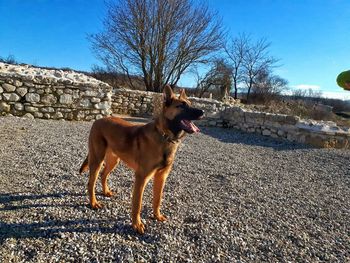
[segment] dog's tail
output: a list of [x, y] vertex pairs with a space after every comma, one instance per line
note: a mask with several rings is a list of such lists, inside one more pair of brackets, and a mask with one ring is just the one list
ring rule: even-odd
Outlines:
[[88, 171], [88, 155], [81, 166], [80, 170], [79, 171], [80, 175], [81, 174], [84, 172]]

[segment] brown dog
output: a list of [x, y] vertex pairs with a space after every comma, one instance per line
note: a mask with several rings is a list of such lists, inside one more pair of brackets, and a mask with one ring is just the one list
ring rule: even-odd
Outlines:
[[100, 169], [103, 163], [105, 164], [102, 174], [102, 182], [103, 194], [108, 197], [113, 195], [107, 184], [107, 179], [110, 173], [116, 166], [120, 160], [124, 161], [127, 165], [135, 171], [135, 180], [133, 189], [132, 204], [132, 227], [140, 234], [144, 233], [145, 227], [141, 220], [140, 214], [144, 189], [149, 179], [153, 176], [154, 180], [153, 189], [153, 214], [155, 219], [159, 221], [165, 221], [166, 217], [160, 213], [160, 208], [163, 190], [166, 179], [171, 169], [180, 140], [187, 133], [192, 133], [200, 131], [191, 121], [202, 118], [204, 112], [199, 109], [193, 108], [183, 89], [178, 99], [169, 86], [165, 86], [163, 93], [164, 100], [162, 113], [154, 121], [144, 125], [136, 125], [115, 117], [109, 117], [97, 120], [93, 124], [90, 132], [89, 141], [89, 151], [88, 156], [85, 160], [80, 169], [80, 173], [90, 170], [90, 174], [88, 186], [91, 207], [96, 209], [102, 207], [100, 203], [96, 200], [95, 191], [95, 186]]

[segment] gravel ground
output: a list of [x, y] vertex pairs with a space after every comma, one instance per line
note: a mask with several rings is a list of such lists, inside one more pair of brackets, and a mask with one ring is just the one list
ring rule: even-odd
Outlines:
[[265, 261], [280, 262], [315, 262], [322, 261], [343, 262], [350, 261], [350, 169], [349, 165], [350, 151], [338, 150], [316, 149], [231, 130], [202, 128], [204, 133], [188, 136], [180, 148], [173, 169], [166, 185], [162, 211], [170, 218], [166, 223], [156, 222], [149, 218], [151, 214], [151, 182], [147, 187], [144, 200], [143, 218], [147, 226], [146, 235], [140, 236], [132, 231], [129, 219], [133, 173], [121, 164], [111, 176], [110, 185], [117, 193], [114, 198], [98, 197], [106, 206], [97, 212], [88, 208], [86, 188], [87, 175], [80, 176], [77, 172], [87, 152], [87, 137], [91, 123], [58, 121], [30, 120], [12, 117], [1, 117], [0, 125], [0, 262], [62, 262], [66, 261], [85, 262], [241, 262]]

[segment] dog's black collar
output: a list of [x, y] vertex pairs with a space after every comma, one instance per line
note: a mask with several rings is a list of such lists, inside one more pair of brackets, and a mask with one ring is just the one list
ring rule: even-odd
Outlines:
[[164, 142], [175, 144], [179, 143], [181, 139], [185, 136], [185, 133], [181, 134], [181, 130], [176, 130], [172, 125], [170, 120], [166, 118], [165, 119], [165, 120], [168, 124], [168, 126], [170, 129], [171, 134], [168, 134], [163, 131], [163, 130], [158, 128], [156, 124], [155, 130], [156, 129], [157, 130], [161, 137], [161, 140]]

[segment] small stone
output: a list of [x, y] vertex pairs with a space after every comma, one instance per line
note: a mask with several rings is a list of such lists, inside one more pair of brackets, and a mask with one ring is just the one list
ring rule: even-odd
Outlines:
[[69, 94], [73, 94], [73, 93], [72, 89], [66, 89], [65, 88], [64, 93]]
[[54, 73], [54, 76], [58, 78], [62, 78], [63, 77], [63, 73], [61, 71], [57, 71], [57, 69]]
[[82, 99], [79, 104], [79, 106], [86, 108], [90, 108], [91, 107], [91, 103], [89, 99]]
[[56, 93], [59, 95], [62, 95], [64, 93], [62, 89], [57, 89]]
[[27, 88], [21, 87], [22, 88], [17, 88], [16, 90], [17, 94], [18, 94], [22, 97], [26, 95], [28, 91]]
[[51, 113], [55, 111], [54, 108], [50, 107], [43, 107], [42, 109], [41, 107], [41, 112], [46, 113]]
[[41, 102], [47, 105], [51, 105], [57, 103], [57, 99], [54, 95], [50, 94], [46, 94], [48, 95], [44, 95], [41, 99]]
[[28, 113], [24, 114], [26, 115], [23, 115], [24, 118], [33, 119], [34, 119], [34, 116], [32, 114]]
[[271, 135], [271, 131], [266, 129], [264, 131], [263, 129], [262, 135], [266, 136], [270, 136]]
[[61, 95], [60, 96], [60, 103], [63, 104], [72, 104], [73, 102], [73, 100], [72, 95], [68, 94], [63, 94]]
[[15, 103], [15, 106], [14, 106], [16, 110], [21, 111], [24, 109], [24, 105], [21, 103]]
[[30, 106], [25, 106], [25, 111], [30, 112], [37, 112], [38, 110], [38, 108]]
[[33, 83], [29, 82], [24, 82], [24, 85], [28, 87], [34, 87], [35, 85]]
[[91, 97], [95, 97], [99, 94], [95, 91], [92, 90], [88, 90], [84, 92], [86, 93], [83, 95]]
[[3, 93], [4, 100], [7, 101], [13, 102], [18, 101], [20, 100], [20, 96], [15, 93]]
[[5, 91], [10, 92], [12, 92], [16, 90], [16, 86], [10, 84], [4, 83], [6, 84], [2, 84], [2, 88], [3, 87]]
[[17, 87], [19, 87], [23, 85], [23, 83], [22, 82], [18, 80], [14, 80], [14, 83], [13, 84]]
[[8, 105], [8, 104], [4, 102], [0, 102], [0, 112], [10, 112], [10, 105]]
[[283, 136], [284, 135], [284, 131], [282, 130], [278, 130], [277, 134], [279, 135], [277, 136]]
[[77, 120], [81, 120], [84, 119], [85, 115], [84, 111], [79, 111], [77, 114]]
[[37, 118], [42, 118], [43, 117], [43, 113], [39, 112], [34, 112], [34, 117]]
[[56, 112], [53, 116], [54, 119], [59, 119], [63, 118], [63, 114], [60, 112]]
[[101, 100], [102, 99], [96, 98], [91, 98], [91, 102], [94, 103], [99, 103]]
[[39, 102], [40, 100], [40, 95], [35, 93], [28, 93], [25, 95], [26, 101], [31, 102]]
[[94, 105], [95, 108], [98, 109], [105, 109], [109, 108], [110, 105], [111, 104], [106, 101], [102, 102], [99, 103]]

